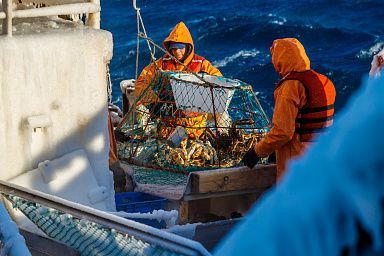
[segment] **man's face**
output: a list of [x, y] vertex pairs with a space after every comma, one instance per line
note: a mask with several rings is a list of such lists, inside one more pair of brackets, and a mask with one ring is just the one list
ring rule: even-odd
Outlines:
[[171, 49], [173, 55], [177, 60], [181, 61], [183, 58], [185, 54], [186, 50], [185, 46], [184, 48], [180, 49], [176, 48]]

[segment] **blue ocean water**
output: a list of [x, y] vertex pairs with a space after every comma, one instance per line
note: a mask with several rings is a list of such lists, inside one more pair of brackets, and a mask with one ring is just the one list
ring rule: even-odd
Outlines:
[[[368, 73], [372, 56], [384, 47], [384, 2], [380, 0], [309, 0], [305, 1], [281, 0], [231, 0], [209, 1], [197, 0], [193, 1], [181, 0], [137, 0], [148, 36], [160, 45], [178, 21], [185, 22], [194, 39], [196, 52], [211, 61], [226, 77], [239, 79], [252, 85], [266, 113], [271, 117], [273, 110], [273, 90], [278, 78], [271, 62], [269, 48], [274, 39], [286, 37], [296, 37], [302, 42], [311, 61], [311, 67], [317, 71], [327, 75], [333, 80], [337, 90], [336, 113], [343, 107], [350, 96], [360, 85], [362, 77]], [[113, 89], [113, 100], [121, 105], [120, 80], [135, 78], [136, 38], [137, 33], [136, 16], [131, 0], [101, 0], [102, 12], [101, 27], [112, 32], [114, 40], [114, 55], [110, 66]], [[149, 63], [149, 52], [144, 40], [140, 45], [140, 70]], [[157, 51], [158, 57], [162, 55]]]

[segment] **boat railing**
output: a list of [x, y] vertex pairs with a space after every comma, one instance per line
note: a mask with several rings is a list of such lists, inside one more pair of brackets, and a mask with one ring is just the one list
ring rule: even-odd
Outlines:
[[81, 3], [70, 3], [58, 5], [35, 8], [30, 9], [16, 10], [12, 10], [12, 0], [2, 0], [2, 5], [3, 9], [0, 13], [0, 17], [3, 21], [2, 32], [3, 35], [12, 36], [12, 20], [16, 18], [26, 18], [41, 17], [59, 15], [87, 14], [89, 14], [87, 25], [93, 28], [98, 29], [100, 28], [100, 0], [89, 0], [89, 2]]
[[[119, 234], [126, 236], [130, 236], [136, 239], [134, 243], [142, 244], [147, 243], [154, 246], [158, 246], [166, 251], [173, 252], [178, 255], [184, 255], [209, 256], [210, 254], [200, 243], [186, 239], [159, 229], [141, 224], [136, 223], [131, 221], [111, 214], [107, 212], [102, 211], [61, 198], [35, 190], [30, 189], [13, 184], [6, 181], [0, 180], [0, 194], [17, 197], [25, 201], [30, 201], [36, 210], [37, 204], [41, 211], [44, 208], [55, 215], [55, 219], [63, 220], [65, 216], [76, 219], [83, 224], [79, 224], [81, 227], [87, 223], [96, 223], [94, 224], [88, 224], [92, 227], [100, 226], [102, 230], [107, 230], [116, 235]], [[44, 227], [58, 228], [54, 222], [45, 222]], [[88, 235], [89, 242], [98, 237], [93, 234]], [[80, 227], [77, 225], [67, 225], [75, 233], [75, 227]], [[33, 216], [45, 216], [34, 213]], [[116, 238], [112, 241], [123, 241]], [[58, 214], [66, 214], [58, 218]], [[85, 251], [89, 248], [81, 246]], [[68, 232], [64, 230], [57, 231], [61, 232]], [[15, 254], [18, 255], [29, 255], [27, 254]], [[79, 249], [81, 245], [76, 245]], [[57, 237], [61, 236], [56, 233]]]

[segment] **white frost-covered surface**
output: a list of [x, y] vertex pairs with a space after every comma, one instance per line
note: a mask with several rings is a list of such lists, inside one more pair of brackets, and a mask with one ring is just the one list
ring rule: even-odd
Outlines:
[[381, 74], [383, 67], [384, 64], [379, 65], [379, 60], [378, 62], [379, 57], [383, 58], [384, 60], [384, 49], [377, 54], [373, 56], [373, 59], [371, 63], [371, 69], [369, 73], [369, 75], [375, 77], [379, 77]]
[[[77, 149], [83, 149], [86, 153], [97, 180], [99, 186], [103, 186], [109, 191], [113, 188], [108, 167], [109, 137], [108, 139], [107, 116], [106, 64], [112, 58], [112, 35], [106, 31], [92, 29], [57, 18], [38, 18], [32, 25], [31, 20], [16, 19], [14, 37], [0, 37], [0, 161], [0, 179], [7, 180], [29, 170], [36, 169], [39, 162], [58, 158]], [[25, 123], [29, 116], [48, 116], [52, 124], [42, 129], [32, 129]], [[113, 205], [109, 205], [108, 210], [114, 210]], [[112, 194], [109, 202], [114, 200]]]
[[373, 79], [364, 84], [359, 92], [355, 94], [328, 134], [312, 147], [305, 156], [291, 163], [287, 174], [278, 186], [267, 194], [250, 212], [247, 219], [231, 232], [217, 249], [215, 255], [340, 255], [343, 249], [348, 248], [360, 256], [363, 251], [356, 251], [358, 237], [357, 222], [371, 236], [373, 243], [368, 250], [384, 252], [383, 221], [384, 179], [384, 136], [380, 128], [384, 122], [384, 106], [383, 102], [384, 88], [384, 77], [377, 79]]
[[50, 33], [58, 33], [75, 31], [84, 30], [93, 30], [88, 27], [83, 25], [83, 21], [74, 22], [60, 18], [56, 16], [49, 17], [43, 17], [29, 18], [13, 19], [13, 26], [12, 30], [13, 36], [27, 35], [31, 36], [35, 36], [39, 34]]
[[[38, 168], [22, 174], [10, 180], [9, 181], [15, 184], [56, 196], [101, 210], [109, 210], [109, 205], [113, 205], [114, 202], [107, 202], [105, 201], [113, 197], [114, 191], [107, 191], [104, 186], [99, 186], [84, 150], [76, 150], [57, 159], [40, 164]], [[48, 181], [46, 177], [47, 173], [50, 178]]]
[[187, 224], [183, 225], [177, 225], [170, 228], [166, 230], [168, 232], [179, 235], [186, 238], [193, 239], [195, 235], [196, 229], [196, 227], [203, 223], [198, 222], [200, 223]]
[[130, 218], [143, 219], [154, 219], [158, 221], [159, 222], [163, 220], [166, 224], [166, 228], [170, 228], [174, 226], [175, 226], [178, 216], [178, 211], [176, 210], [167, 211], [161, 210], [153, 210], [152, 212], [144, 213], [128, 213], [123, 211], [115, 212], [109, 212], [112, 214], [120, 217], [127, 218], [132, 219]]

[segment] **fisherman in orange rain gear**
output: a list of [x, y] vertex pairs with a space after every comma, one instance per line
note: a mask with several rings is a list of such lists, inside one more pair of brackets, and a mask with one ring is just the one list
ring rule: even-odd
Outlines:
[[335, 88], [331, 80], [325, 76], [310, 69], [310, 62], [303, 46], [297, 39], [293, 38], [276, 39], [270, 49], [272, 58], [272, 62], [281, 79], [276, 86], [274, 93], [275, 105], [272, 122], [273, 126], [271, 130], [262, 141], [257, 144], [244, 155], [243, 160], [244, 164], [252, 169], [260, 159], [267, 156], [276, 151], [277, 165], [277, 178], [280, 179], [283, 174], [289, 159], [300, 156], [311, 143], [316, 140], [316, 137], [325, 132], [327, 127], [333, 125], [334, 105], [336, 94]]
[[[207, 60], [205, 58], [194, 53], [194, 45], [192, 37], [188, 29], [184, 23], [181, 22], [177, 24], [163, 43], [164, 48], [172, 55], [172, 57], [166, 54], [156, 61], [156, 66], [163, 71], [179, 71], [201, 73], [206, 73], [210, 75], [222, 76], [221, 72], [216, 68]], [[137, 97], [141, 96], [141, 103], [146, 106], [151, 103], [155, 102], [158, 96], [149, 88], [147, 89], [150, 82], [157, 73], [156, 68], [153, 63], [144, 68], [137, 80], [135, 89]], [[177, 124], [187, 127], [192, 127], [186, 129], [189, 137], [198, 138], [204, 131], [198, 127], [204, 127], [207, 119], [207, 114], [203, 114], [194, 112], [183, 111], [183, 118], [176, 120]]]

